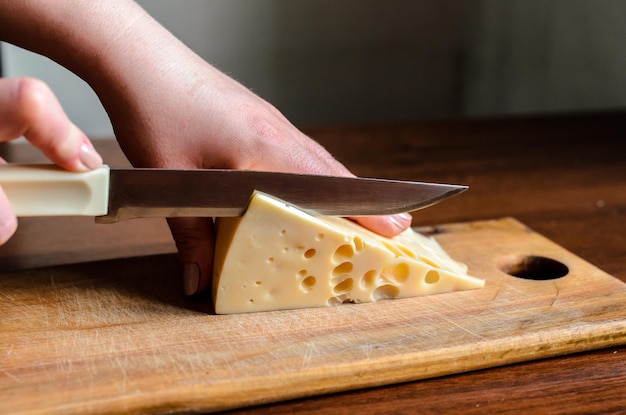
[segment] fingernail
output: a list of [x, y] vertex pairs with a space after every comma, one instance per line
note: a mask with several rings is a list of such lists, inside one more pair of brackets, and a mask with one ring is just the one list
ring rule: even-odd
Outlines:
[[183, 274], [184, 290], [186, 295], [190, 296], [194, 294], [198, 291], [200, 278], [200, 269], [197, 263], [184, 263]]
[[[59, 149], [58, 152], [60, 158], [69, 160], [77, 157], [75, 168], [80, 171], [86, 171], [96, 169], [102, 165], [102, 159], [86, 136], [77, 126], [70, 122], [70, 129], [67, 137]], [[75, 152], [78, 146], [78, 154]]]
[[400, 229], [403, 229], [407, 227], [412, 221], [412, 216], [408, 213], [402, 213], [400, 214], [394, 215], [389, 217], [389, 221], [396, 227]]
[[91, 170], [99, 168], [102, 164], [103, 160], [101, 157], [88, 141], [82, 144], [80, 148], [80, 152], [79, 157], [81, 163], [86, 169]]

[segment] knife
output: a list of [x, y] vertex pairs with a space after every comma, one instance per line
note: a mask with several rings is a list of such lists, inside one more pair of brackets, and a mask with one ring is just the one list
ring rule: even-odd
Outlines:
[[148, 169], [116, 169], [106, 166], [84, 173], [69, 172], [51, 164], [0, 164], [0, 183], [17, 216], [96, 216], [96, 223], [111, 223], [128, 219], [146, 217], [217, 217], [242, 215], [254, 190], [264, 192], [302, 208], [322, 215], [349, 216], [388, 215], [421, 209], [464, 191], [468, 186], [369, 178], [360, 178], [243, 170], [206, 169], [202, 170]]

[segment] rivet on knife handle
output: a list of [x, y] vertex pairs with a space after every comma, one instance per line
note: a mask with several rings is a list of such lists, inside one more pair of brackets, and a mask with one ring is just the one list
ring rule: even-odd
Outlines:
[[109, 166], [103, 166], [99, 169], [87, 172], [70, 172], [49, 164], [5, 164], [0, 166], [0, 183], [16, 215], [20, 217], [37, 216], [97, 216], [106, 214], [108, 209], [109, 177]]

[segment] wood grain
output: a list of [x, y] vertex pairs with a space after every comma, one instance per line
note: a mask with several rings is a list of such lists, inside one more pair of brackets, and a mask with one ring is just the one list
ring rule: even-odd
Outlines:
[[[618, 113], [474, 120], [442, 120], [356, 126], [336, 126], [305, 129], [357, 174], [470, 184], [470, 191], [437, 206], [414, 214], [414, 224], [418, 226], [513, 216], [548, 238], [622, 281], [626, 281], [626, 163], [622, 162], [626, 150], [626, 113]], [[626, 349], [619, 345], [604, 349], [401, 384], [375, 387], [234, 410], [230, 413], [296, 413], [337, 414], [361, 412], [398, 414], [460, 412], [622, 413], [626, 412]], [[155, 315], [176, 315], [181, 309], [206, 316], [202, 303], [181, 301], [177, 262], [173, 256], [145, 256], [175, 251], [166, 227], [161, 221], [139, 221], [116, 227], [95, 226], [91, 221], [68, 218], [60, 220], [22, 220], [18, 234], [8, 245], [0, 248], [0, 268], [3, 272], [59, 264], [70, 264], [112, 258], [130, 259], [78, 266], [95, 278], [86, 292], [98, 292], [108, 286], [111, 301], [121, 301], [117, 306], [90, 312], [117, 315], [139, 310], [147, 304], [157, 304]], [[110, 165], [127, 165], [115, 142], [96, 143]], [[39, 343], [29, 340], [32, 327], [14, 341], [32, 351], [37, 344], [55, 345], [52, 327], [38, 339]], [[173, 325], [164, 325], [147, 334], [141, 344], [150, 360], [159, 353], [149, 343], [158, 334], [173, 342], [167, 333]], [[82, 335], [70, 327], [60, 326], [67, 339], [57, 353], [77, 342], [77, 350], [88, 350]], [[13, 161], [40, 161], [41, 157], [26, 146], [7, 155]], [[151, 266], [169, 274], [167, 278], [133, 279], [133, 270], [149, 270]], [[146, 394], [127, 388], [154, 408], [166, 409], [155, 404], [148, 396], [172, 385], [163, 373], [164, 382]], [[76, 367], [65, 360], [55, 361], [48, 356], [43, 365], [64, 370], [64, 377], [69, 377]], [[85, 381], [77, 408], [89, 409], [94, 397], [87, 392], [90, 383]], [[138, 334], [133, 328], [112, 325], [99, 331], [116, 330], [131, 340]], [[104, 350], [132, 350], [133, 343], [108, 344], [96, 335]], [[123, 373], [124, 360], [107, 365], [109, 373]], [[81, 361], [83, 366], [99, 366], [98, 353]], [[51, 281], [46, 269], [34, 276], [45, 286]], [[122, 377], [110, 378], [109, 390], [123, 387]], [[183, 357], [191, 354], [196, 346], [193, 341], [181, 347]], [[41, 316], [33, 298], [29, 313]], [[115, 276], [106, 269], [131, 270]], [[217, 339], [208, 343], [221, 352]], [[34, 388], [32, 403], [41, 402]], [[128, 355], [136, 360], [140, 352], [136, 350]], [[20, 390], [16, 379], [8, 384]], [[79, 288], [67, 288], [76, 296]], [[73, 392], [63, 391], [59, 396], [66, 397]], [[6, 355], [0, 353], [0, 367]]]
[[[171, 255], [83, 264], [4, 274], [0, 279], [0, 357], [0, 389], [3, 393], [0, 412], [64, 413], [151, 412], [200, 410], [210, 411], [366, 387], [423, 379], [616, 345], [626, 344], [626, 285], [511, 219], [440, 226], [429, 229], [452, 256], [468, 264], [472, 273], [488, 280], [484, 289], [418, 298], [338, 307], [225, 316], [212, 315], [208, 301], [189, 305], [171, 285], [178, 265]], [[499, 270], [513, 255], [541, 255], [566, 265], [570, 272], [562, 278], [538, 281], [513, 277]], [[152, 282], [148, 289], [143, 288], [146, 279]]]

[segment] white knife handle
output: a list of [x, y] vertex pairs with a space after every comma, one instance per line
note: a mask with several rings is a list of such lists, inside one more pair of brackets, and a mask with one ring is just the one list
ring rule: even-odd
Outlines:
[[7, 196], [16, 215], [20, 217], [33, 216], [93, 216], [106, 215], [108, 208], [109, 178], [109, 166], [103, 166], [99, 169], [87, 172], [70, 172], [50, 164], [5, 164], [0, 166], [0, 185]]

